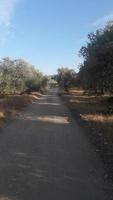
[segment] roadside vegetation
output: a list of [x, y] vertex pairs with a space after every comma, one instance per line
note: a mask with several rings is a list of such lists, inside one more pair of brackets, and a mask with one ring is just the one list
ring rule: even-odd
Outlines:
[[112, 94], [113, 92], [113, 22], [109, 22], [104, 29], [98, 30], [94, 33], [90, 33], [88, 36], [88, 41], [87, 45], [82, 47], [80, 51], [80, 55], [84, 58], [84, 60], [83, 64], [80, 65], [80, 70], [78, 76], [78, 83], [86, 90], [88, 90], [94, 93], [95, 94], [103, 94], [108, 93]]
[[45, 87], [47, 82], [47, 77], [43, 76], [43, 75], [40, 71], [36, 70], [34, 66], [23, 60], [22, 59], [12, 60], [9, 58], [5, 58], [0, 61], [0, 93], [2, 98], [4, 95], [15, 94], [29, 93], [33, 91], [38, 91]]
[[113, 142], [113, 116], [112, 112], [113, 102], [111, 101], [111, 97], [108, 95], [88, 95], [88, 94], [84, 92], [84, 90], [76, 88], [73, 88], [69, 90], [70, 97], [69, 102], [71, 105], [75, 110], [75, 112], [76, 112], [80, 114], [81, 119], [92, 124], [95, 130], [97, 129], [99, 134], [104, 136], [106, 140], [107, 141], [112, 140]]
[[83, 57], [83, 63], [79, 67], [79, 72], [77, 73], [73, 70], [71, 70], [66, 68], [62, 68], [58, 69], [58, 73], [55, 77], [59, 83], [60, 89], [60, 93], [67, 102], [72, 111], [82, 125], [87, 127], [90, 131], [89, 130], [90, 135], [93, 139], [93, 141], [97, 146], [98, 152], [99, 150], [104, 158], [105, 163], [111, 163], [111, 168], [112, 176], [113, 178], [113, 164], [112, 160], [113, 144], [113, 22], [108, 22], [105, 28], [96, 31], [96, 32], [88, 34], [88, 40], [87, 44], [80, 49], [79, 55]]
[[77, 107], [82, 118], [83, 119], [90, 122], [95, 124], [98, 129], [109, 138], [109, 137], [113, 139], [113, 22], [108, 22], [105, 28], [98, 30], [94, 33], [88, 34], [88, 41], [86, 46], [81, 47], [79, 54], [83, 57], [84, 61], [79, 67], [79, 72], [77, 73], [73, 70], [65, 68], [58, 69], [57, 80], [61, 88], [70, 94], [70, 103]]
[[47, 87], [48, 77], [44, 76], [43, 75], [43, 74], [32, 65], [27, 62], [27, 61], [20, 59], [13, 60], [7, 57], [8, 58], [3, 58], [0, 62], [0, 119], [4, 119], [15, 114], [16, 110], [20, 109], [24, 107], [34, 100], [36, 100], [40, 95], [46, 88]]
[[59, 68], [58, 71], [58, 75], [54, 77], [57, 81], [60, 87], [64, 89], [66, 91], [68, 91], [70, 87], [71, 87], [75, 85], [76, 85], [76, 79], [77, 75], [75, 71], [72, 69], [70, 69], [62, 67], [63, 68]]

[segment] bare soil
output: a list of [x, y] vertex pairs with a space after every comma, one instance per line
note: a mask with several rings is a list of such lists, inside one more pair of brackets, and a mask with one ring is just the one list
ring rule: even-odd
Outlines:
[[94, 145], [96, 150], [99, 154], [104, 164], [104, 166], [107, 171], [106, 179], [111, 179], [113, 182], [113, 116], [112, 112], [113, 104], [112, 97], [108, 95], [98, 96], [90, 96], [87, 94], [83, 92], [85, 91], [78, 89], [72, 89], [67, 93], [62, 93], [61, 91], [61, 95], [65, 102], [68, 106], [70, 108], [71, 112], [80, 125], [82, 127], [83, 127], [86, 133], [91, 140], [91, 141]]
[[98, 154], [95, 150], [94, 146], [90, 143], [89, 138], [85, 133], [83, 129], [78, 123], [71, 114], [68, 108], [57, 94], [54, 88], [44, 95], [38, 100], [32, 103], [17, 115], [15, 120], [5, 126], [1, 132], [0, 137], [0, 200], [73, 200], [113, 200], [112, 183], [106, 179], [106, 172]]

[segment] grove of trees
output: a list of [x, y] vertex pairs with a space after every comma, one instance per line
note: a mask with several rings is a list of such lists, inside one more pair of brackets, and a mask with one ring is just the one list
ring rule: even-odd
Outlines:
[[21, 93], [33, 91], [37, 91], [44, 87], [47, 83], [47, 77], [43, 76], [44, 75], [33, 66], [27, 62], [21, 59], [19, 59], [13, 60], [7, 57], [5, 58], [3, 58], [0, 62], [0, 93], [3, 94], [10, 94]]
[[60, 68], [59, 67], [57, 76], [55, 78], [58, 82], [60, 86], [67, 90], [68, 88], [72, 86], [76, 86], [81, 87], [88, 91], [91, 91], [91, 93], [102, 94], [107, 93], [105, 92], [113, 93], [113, 22], [111, 21], [107, 23], [107, 25], [102, 29], [100, 29], [95, 32], [88, 34], [88, 41], [86, 45], [81, 48], [79, 54], [83, 57], [84, 61], [83, 62], [79, 67], [79, 72], [77, 73], [73, 70], [66, 68]]
[[105, 28], [98, 30], [94, 33], [90, 33], [88, 36], [88, 41], [87, 45], [82, 47], [80, 51], [80, 55], [83, 56], [84, 60], [84, 62], [85, 63], [81, 64], [80, 69], [78, 76], [78, 81], [81, 86], [85, 89], [94, 91], [95, 93], [99, 93], [103, 94], [105, 92], [113, 92], [113, 22], [108, 22]]
[[58, 74], [55, 78], [59, 84], [59, 86], [65, 89], [66, 90], [68, 90], [68, 88], [75, 85], [76, 81], [76, 76], [77, 76], [76, 72], [72, 69], [70, 69], [62, 67], [63, 68], [59, 68], [58, 70]]

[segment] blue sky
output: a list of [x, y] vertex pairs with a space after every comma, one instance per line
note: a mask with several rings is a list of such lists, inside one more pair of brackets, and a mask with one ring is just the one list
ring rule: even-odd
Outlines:
[[23, 58], [27, 60], [32, 64], [33, 64], [45, 74], [52, 74], [56, 73], [56, 69], [61, 66], [68, 67], [72, 68], [76, 70], [78, 65], [81, 61], [78, 55], [78, 52], [81, 46], [85, 44], [87, 40], [87, 34], [105, 25], [106, 21], [113, 19], [113, 0], [106, 1], [100, 0], [90, 1], [92, 0], [31, 0], [0, 0], [0, 58], [8, 56], [12, 58]]

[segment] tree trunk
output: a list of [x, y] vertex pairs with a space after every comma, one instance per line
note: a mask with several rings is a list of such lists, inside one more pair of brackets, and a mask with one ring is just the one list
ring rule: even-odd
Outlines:
[[104, 93], [104, 89], [102, 87], [101, 89], [101, 95], [105, 94]]

